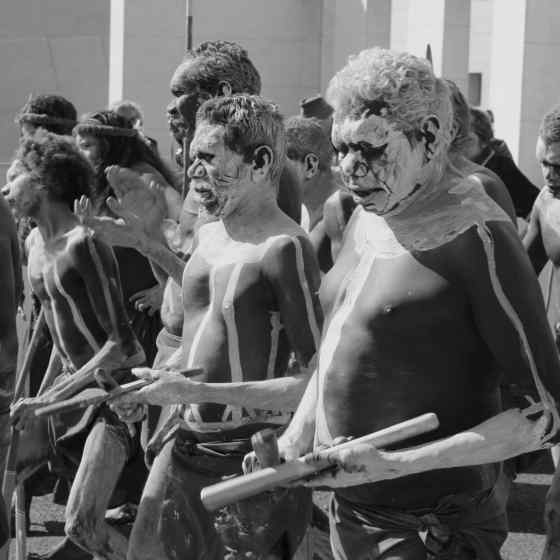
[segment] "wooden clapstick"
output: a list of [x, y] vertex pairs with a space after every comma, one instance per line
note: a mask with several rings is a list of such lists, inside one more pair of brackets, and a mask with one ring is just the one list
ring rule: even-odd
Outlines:
[[[95, 374], [96, 379], [100, 382], [106, 385], [112, 385], [115, 387], [109, 391], [99, 388], [89, 388], [84, 390], [70, 398], [49, 404], [35, 410], [34, 414], [39, 417], [75, 411], [86, 408], [90, 406], [112, 401], [121, 396], [138, 390], [154, 382], [148, 379], [139, 379], [119, 386], [110, 375], [110, 374], [99, 369]], [[197, 376], [203, 374], [204, 370], [200, 368], [193, 368], [179, 372], [183, 377], [188, 378]]]
[[[293, 461], [270, 467], [266, 467], [252, 473], [226, 480], [202, 489], [201, 494], [201, 500], [207, 510], [212, 511], [229, 504], [258, 494], [274, 488], [317, 473], [331, 466], [326, 457], [331, 448], [318, 455], [318, 461], [307, 463], [305, 457], [301, 457]], [[438, 427], [439, 423], [436, 414], [428, 413], [336, 446], [337, 450], [348, 448], [361, 444], [367, 444], [382, 448], [431, 431]], [[321, 460], [323, 454], [325, 459]]]

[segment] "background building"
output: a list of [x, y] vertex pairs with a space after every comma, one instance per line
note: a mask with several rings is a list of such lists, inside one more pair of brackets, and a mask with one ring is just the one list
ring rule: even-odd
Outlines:
[[[297, 113], [300, 99], [324, 90], [334, 72], [343, 65], [348, 55], [375, 44], [424, 55], [430, 42], [436, 72], [457, 82], [473, 103], [494, 110], [497, 137], [505, 138], [521, 168], [538, 185], [542, 180], [533, 154], [539, 120], [544, 112], [560, 98], [560, 73], [555, 62], [560, 58], [560, 1], [550, 0], [191, 0], [194, 45], [215, 38], [237, 41], [248, 50], [262, 76], [264, 95], [278, 102], [284, 114]], [[124, 97], [137, 101], [144, 107], [147, 132], [157, 139], [164, 155], [170, 148], [165, 119], [169, 79], [185, 48], [186, 0], [20, 0], [3, 3], [0, 14], [0, 71], [4, 81], [0, 101], [0, 162], [8, 162], [17, 144], [17, 131], [12, 118], [31, 93], [58, 92], [72, 100], [80, 113], [105, 107], [110, 102]]]

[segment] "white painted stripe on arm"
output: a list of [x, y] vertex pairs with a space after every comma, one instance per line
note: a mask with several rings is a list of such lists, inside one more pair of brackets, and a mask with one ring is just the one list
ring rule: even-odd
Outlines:
[[[553, 398], [548, 392], [541, 381], [531, 348], [521, 320], [502, 288], [497, 272], [494, 251], [494, 246], [492, 237], [490, 231], [484, 226], [478, 225], [477, 230], [482, 241], [486, 255], [491, 283], [498, 301], [513, 325], [521, 341], [523, 349], [526, 355], [535, 385], [545, 409], [552, 414], [556, 426], [560, 425], [560, 417]], [[553, 434], [548, 435], [550, 436], [544, 438], [543, 442], [547, 441]]]
[[57, 289], [66, 300], [70, 309], [75, 325], [95, 353], [99, 351], [100, 347], [95, 338], [87, 326], [82, 315], [78, 309], [74, 300], [63, 287], [58, 268], [59, 261], [55, 261], [53, 268], [53, 277]]
[[305, 267], [303, 255], [303, 251], [300, 240], [294, 237], [293, 240], [296, 253], [296, 264], [300, 285], [303, 293], [307, 315], [308, 324], [312, 334], [315, 346], [315, 351], [319, 350], [320, 340], [320, 331], [314, 308], [310, 290], [305, 273]]
[[48, 296], [51, 303], [51, 308], [53, 320], [53, 325], [55, 330], [56, 338], [60, 346], [61, 350], [70, 362], [71, 355], [65, 345], [61, 330], [59, 319], [59, 313], [57, 310], [57, 302], [49, 288], [47, 276], [47, 272], [43, 276], [43, 282], [45, 290]]
[[97, 272], [105, 301], [113, 333], [116, 337], [120, 338], [120, 333], [118, 327], [118, 323], [116, 315], [116, 311], [113, 305], [110, 289], [105, 270], [103, 268], [102, 262], [100, 257], [91, 238], [88, 235], [86, 238], [88, 247], [90, 251], [94, 265]]

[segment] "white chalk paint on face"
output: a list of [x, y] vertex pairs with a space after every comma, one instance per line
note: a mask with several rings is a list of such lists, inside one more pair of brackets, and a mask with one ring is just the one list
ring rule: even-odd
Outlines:
[[228, 215], [236, 209], [243, 194], [243, 179], [247, 173], [242, 156], [225, 147], [224, 138], [225, 129], [221, 126], [204, 123], [197, 126], [194, 138], [190, 148], [190, 156], [192, 163], [188, 170], [191, 186], [195, 192], [204, 212], [220, 219]]
[[384, 118], [376, 115], [355, 119], [348, 117], [333, 124], [333, 142], [339, 154], [339, 161], [342, 174], [346, 187], [352, 194], [355, 201], [369, 211], [381, 215], [397, 211], [402, 202], [410, 198], [421, 189], [422, 169], [424, 165], [423, 144], [412, 146], [405, 134]]

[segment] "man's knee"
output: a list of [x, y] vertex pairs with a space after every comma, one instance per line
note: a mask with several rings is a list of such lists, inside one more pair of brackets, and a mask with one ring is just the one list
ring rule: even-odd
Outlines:
[[99, 537], [99, 533], [97, 529], [97, 525], [95, 520], [86, 514], [77, 513], [66, 516], [65, 531], [66, 536], [79, 546], [91, 552], [99, 549], [101, 545]]

